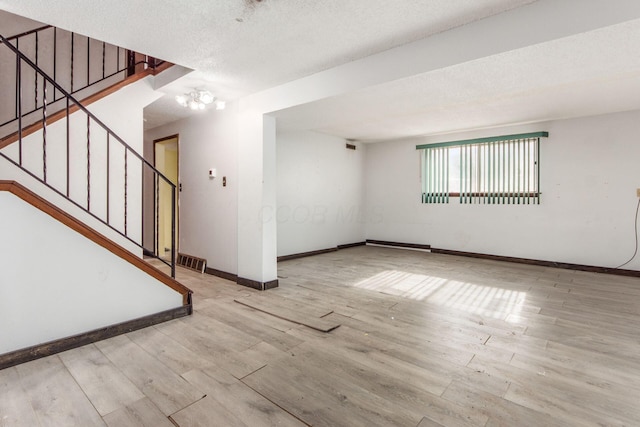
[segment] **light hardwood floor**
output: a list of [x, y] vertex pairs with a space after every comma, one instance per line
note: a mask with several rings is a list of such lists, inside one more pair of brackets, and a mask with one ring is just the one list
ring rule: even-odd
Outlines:
[[[280, 288], [262, 293], [210, 276], [179, 269], [178, 279], [194, 290], [195, 315], [0, 371], [0, 426], [271, 426], [640, 426], [640, 279], [621, 277], [377, 247], [358, 247], [327, 254], [279, 263]], [[298, 323], [321, 325], [341, 325], [325, 333]], [[239, 299], [280, 315], [274, 316], [233, 301]], [[279, 317], [292, 317], [294, 323]]]

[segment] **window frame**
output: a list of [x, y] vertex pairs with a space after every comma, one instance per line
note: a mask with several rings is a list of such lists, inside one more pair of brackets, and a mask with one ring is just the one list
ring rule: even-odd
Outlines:
[[[420, 168], [423, 204], [448, 204], [451, 197], [458, 198], [460, 204], [540, 204], [540, 138], [547, 138], [550, 134], [545, 131], [526, 133], [496, 136], [417, 145], [415, 150], [422, 150]], [[460, 176], [459, 191], [449, 191], [452, 176], [449, 170], [450, 156], [453, 148], [458, 148]], [[495, 170], [500, 170], [497, 176]]]

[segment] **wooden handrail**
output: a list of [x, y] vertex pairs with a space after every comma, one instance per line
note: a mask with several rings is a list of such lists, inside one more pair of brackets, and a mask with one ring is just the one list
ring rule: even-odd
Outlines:
[[[174, 65], [166, 62], [154, 69], [149, 68], [141, 72], [139, 72], [100, 91], [89, 96], [79, 102], [85, 107], [104, 98], [129, 85], [148, 76], [158, 74]], [[0, 139], [0, 149], [4, 148], [18, 141], [21, 132], [16, 131]], [[43, 121], [38, 121], [22, 130], [21, 134], [23, 138], [29, 135], [37, 132], [43, 129]], [[64, 108], [59, 111], [47, 117], [46, 122], [47, 126], [67, 117], [67, 110]], [[78, 106], [74, 104], [69, 107], [69, 115], [79, 110]]]
[[4, 181], [0, 180], [0, 191], [6, 191], [11, 193], [62, 223], [90, 240], [106, 249], [153, 277], [159, 281], [182, 295], [183, 299], [183, 305], [190, 305], [192, 291], [185, 286], [109, 239], [70, 215], [64, 211], [20, 184], [14, 181]]
[[[33, 34], [46, 29], [53, 28], [51, 25], [46, 25], [30, 30], [14, 35], [5, 38], [8, 40], [12, 40], [20, 38], [29, 35]], [[4, 42], [0, 41], [0, 44]]]
[[[42, 78], [42, 107], [43, 117], [41, 121], [42, 125], [42, 175], [24, 165], [22, 155], [23, 118], [20, 106], [21, 97], [17, 97], [18, 135], [17, 141], [19, 145], [17, 159], [13, 158], [0, 150], [0, 156], [75, 205], [125, 238], [144, 250], [142, 239], [134, 240], [127, 231], [127, 209], [128, 165], [131, 161], [140, 163], [143, 168], [148, 168], [153, 174], [155, 183], [154, 190], [165, 184], [171, 189], [171, 202], [174, 207], [176, 202], [175, 184], [159, 171], [138, 151], [134, 149], [97, 117], [84, 105], [16, 47], [9, 43], [0, 33], [0, 40], [5, 41], [4, 45], [16, 55], [16, 65], [17, 75], [21, 77], [23, 66], [34, 70], [37, 84], [38, 78]], [[46, 111], [47, 101], [45, 94], [48, 87], [62, 96], [51, 102], [52, 107], [57, 100], [66, 99], [66, 104], [63, 115], [54, 117], [57, 121], [62, 117], [68, 117], [71, 111], [78, 113], [83, 112], [86, 116], [86, 160], [87, 182], [86, 200], [82, 197], [70, 197], [69, 186], [70, 181], [69, 172], [69, 162], [72, 157], [69, 153], [71, 135], [68, 121], [66, 136], [67, 148], [66, 189], [53, 186], [47, 179], [46, 148], [47, 142], [45, 130], [48, 123]], [[108, 153], [111, 144], [122, 147], [124, 151], [123, 163], [119, 172], [123, 173], [124, 179], [124, 228], [115, 227], [108, 214], [105, 220], [97, 215], [92, 211], [90, 202], [91, 198], [91, 133], [95, 134], [96, 129], [103, 129], [105, 137], [101, 140]], [[154, 248], [153, 255], [171, 268], [171, 277], [175, 278], [175, 233], [171, 233], [171, 256], [170, 263], [160, 258], [158, 248]], [[109, 157], [106, 157], [107, 189], [109, 185]], [[172, 230], [175, 226], [175, 209], [172, 209], [171, 222]], [[154, 67], [156, 73], [171, 65], [160, 64], [160, 67]], [[107, 206], [109, 205], [111, 192], [105, 192]], [[17, 83], [18, 92], [22, 90], [21, 78]], [[133, 79], [140, 79], [144, 75], [139, 75]], [[34, 132], [35, 127], [28, 130]]]

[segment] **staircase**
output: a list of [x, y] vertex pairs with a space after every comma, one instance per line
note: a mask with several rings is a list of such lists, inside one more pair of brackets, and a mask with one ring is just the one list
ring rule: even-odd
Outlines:
[[[0, 342], [13, 344], [0, 345], [0, 369], [130, 330], [191, 313], [191, 291], [175, 281], [176, 242], [174, 232], [169, 261], [160, 257], [160, 247], [144, 247], [141, 222], [143, 200], [153, 200], [154, 209], [159, 209], [161, 197], [171, 197], [172, 207], [176, 202], [176, 186], [142, 157], [141, 139], [135, 148], [99, 119], [100, 104], [109, 101], [111, 110], [120, 103], [123, 113], [119, 120], [127, 122], [126, 107], [132, 93], [138, 99], [151, 96], [149, 86], [142, 81], [168, 68], [170, 64], [48, 25], [11, 37], [0, 36], [0, 200], [6, 234], [19, 241], [33, 241], [33, 254], [28, 253], [20, 242], [4, 242], [18, 249], [0, 258], [0, 282], [0, 300], [13, 301], [29, 288], [29, 307], [40, 307], [40, 311], [24, 309], [18, 313], [0, 303]], [[57, 310], [53, 319], [41, 316], [43, 307], [56, 306], [59, 302], [51, 298], [51, 289], [55, 289], [67, 308], [83, 304], [91, 309], [72, 311]], [[18, 269], [15, 264], [25, 264], [29, 255], [35, 255], [31, 264], [35, 270], [44, 265], [61, 274], [40, 276]], [[171, 277], [142, 261], [142, 253], [159, 259], [170, 269]], [[10, 339], [17, 332], [8, 328], [20, 317], [32, 328], [17, 326], [26, 339]], [[60, 241], [51, 246], [43, 236], [53, 236]], [[158, 233], [158, 212], [154, 212], [154, 231]], [[157, 283], [155, 290], [142, 282]], [[92, 270], [85, 267], [98, 259]], [[113, 292], [97, 286], [112, 286]], [[95, 253], [94, 258], [86, 258], [86, 253]], [[75, 273], [86, 270], [84, 278]], [[172, 214], [171, 223], [175, 230], [175, 218]], [[101, 307], [107, 300], [112, 307]], [[132, 282], [123, 288], [121, 283]]]

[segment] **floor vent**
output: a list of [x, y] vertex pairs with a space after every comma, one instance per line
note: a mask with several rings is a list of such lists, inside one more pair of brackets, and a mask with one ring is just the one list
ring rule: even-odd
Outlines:
[[197, 258], [197, 257], [185, 254], [179, 253], [177, 259], [177, 265], [203, 273], [204, 273], [206, 266], [206, 260], [201, 258]]

